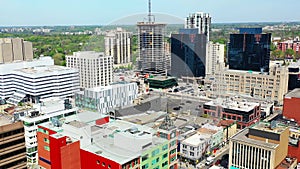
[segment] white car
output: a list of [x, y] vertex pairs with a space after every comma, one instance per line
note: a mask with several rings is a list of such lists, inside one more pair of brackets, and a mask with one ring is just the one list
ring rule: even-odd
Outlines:
[[215, 158], [211, 156], [210, 156], [208, 157], [207, 158], [205, 164], [206, 165], [208, 166], [212, 164], [213, 163]]

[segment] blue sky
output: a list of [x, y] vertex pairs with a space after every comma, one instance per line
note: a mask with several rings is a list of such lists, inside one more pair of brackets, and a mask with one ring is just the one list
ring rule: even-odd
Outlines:
[[[117, 20], [125, 16], [130, 16], [139, 13], [146, 13], [148, 9], [148, 0], [0, 0], [0, 26], [38, 25], [105, 25]], [[297, 14], [300, 4], [300, 0], [287, 0], [283, 1], [279, 0], [152, 0], [152, 6], [153, 12], [158, 12], [175, 16], [182, 19], [190, 13], [198, 11], [208, 12], [212, 17], [212, 22], [216, 23], [231, 22], [262, 22], [285, 21], [300, 21], [300, 15]], [[138, 20], [143, 20], [143, 18], [138, 18]]]

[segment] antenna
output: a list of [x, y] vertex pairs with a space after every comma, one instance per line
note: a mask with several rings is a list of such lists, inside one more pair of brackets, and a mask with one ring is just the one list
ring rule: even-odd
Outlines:
[[[152, 16], [151, 4], [151, 0], [148, 0], [148, 21], [149, 23], [154, 22], [155, 22], [155, 19], [153, 14]], [[153, 21], [152, 19], [153, 17]]]

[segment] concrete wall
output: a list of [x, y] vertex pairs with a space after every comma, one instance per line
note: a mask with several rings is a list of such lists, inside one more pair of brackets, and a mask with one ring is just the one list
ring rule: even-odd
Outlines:
[[13, 60], [15, 61], [19, 61], [23, 60], [23, 43], [22, 45], [23, 39], [18, 38], [14, 38], [15, 39], [12, 39], [13, 55]]
[[24, 52], [23, 50], [24, 54], [24, 60], [33, 60], [33, 50], [32, 43], [30, 42], [24, 42]]

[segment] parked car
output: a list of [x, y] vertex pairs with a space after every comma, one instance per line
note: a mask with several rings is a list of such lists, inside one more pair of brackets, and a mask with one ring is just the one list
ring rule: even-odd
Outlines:
[[210, 157], [207, 157], [205, 164], [205, 165], [210, 166], [212, 165], [215, 159], [213, 156], [208, 156]]

